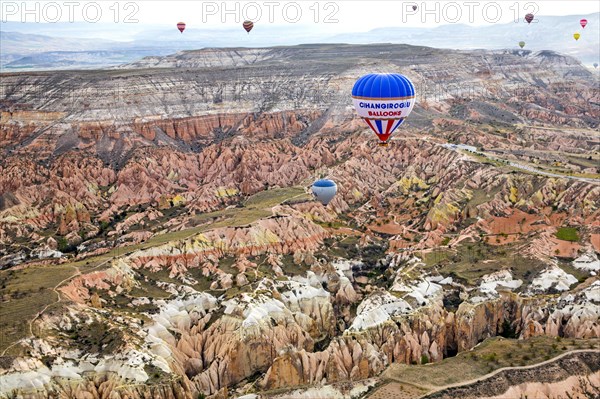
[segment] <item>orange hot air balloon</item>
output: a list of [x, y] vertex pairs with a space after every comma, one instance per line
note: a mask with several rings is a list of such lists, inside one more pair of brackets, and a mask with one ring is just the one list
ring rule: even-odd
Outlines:
[[247, 20], [243, 22], [243, 27], [249, 34], [251, 30], [252, 30], [254, 25], [252, 21]]
[[573, 36], [576, 41], [580, 38], [581, 35], [579, 33], [575, 33]]
[[580, 26], [581, 24], [582, 28], [586, 28], [584, 27], [586, 26], [588, 22], [587, 19], [581, 19], [580, 22]]
[[525, 19], [529, 24], [533, 21], [534, 17], [534, 15], [530, 13], [528, 13], [527, 15], [526, 13]]
[[177, 27], [180, 32], [183, 33], [184, 29], [185, 31], [186, 24], [183, 22], [179, 22], [178, 24], [177, 22]]

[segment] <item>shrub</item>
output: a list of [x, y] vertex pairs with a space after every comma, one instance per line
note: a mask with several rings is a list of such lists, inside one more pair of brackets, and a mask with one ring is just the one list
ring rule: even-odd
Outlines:
[[429, 359], [427, 355], [422, 355], [421, 358], [421, 364], [424, 365], [428, 363], [429, 363]]

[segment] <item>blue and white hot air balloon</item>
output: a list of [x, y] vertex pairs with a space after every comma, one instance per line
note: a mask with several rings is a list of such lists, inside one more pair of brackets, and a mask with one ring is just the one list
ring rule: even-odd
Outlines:
[[388, 74], [370, 74], [360, 77], [354, 84], [352, 91], [353, 104], [358, 114], [378, 136], [381, 145], [386, 145], [391, 135], [411, 112], [415, 102], [415, 88], [411, 81], [403, 75], [394, 73]]
[[326, 206], [334, 197], [337, 191], [337, 187], [336, 183], [331, 180], [327, 179], [321, 179], [314, 182], [312, 186], [312, 191], [317, 200]]

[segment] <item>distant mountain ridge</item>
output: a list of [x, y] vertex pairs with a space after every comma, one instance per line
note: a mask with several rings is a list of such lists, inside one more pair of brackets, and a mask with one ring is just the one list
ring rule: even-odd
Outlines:
[[[377, 28], [367, 32], [347, 33], [327, 36], [298, 26], [288, 27], [265, 25], [247, 35], [238, 27], [219, 29], [217, 36], [214, 29], [198, 29], [191, 27], [182, 35], [173, 27], [150, 25], [144, 30], [135, 30], [123, 31], [122, 37], [131, 41], [89, 38], [95, 33], [83, 24], [57, 24], [53, 27], [39, 26], [35, 28], [26, 24], [8, 22], [1, 24], [0, 39], [2, 50], [0, 57], [0, 67], [4, 71], [19, 69], [96, 68], [132, 62], [149, 55], [161, 56], [182, 51], [209, 47], [213, 48], [248, 47], [254, 48], [293, 45], [308, 43], [347, 43], [351, 44], [392, 43], [465, 50], [476, 49], [516, 49], [520, 40], [525, 41], [525, 50], [554, 50], [574, 57], [589, 66], [600, 60], [600, 12], [583, 16], [539, 16], [536, 23], [529, 24], [521, 23], [495, 24], [483, 26], [472, 26], [461, 24], [449, 24], [433, 28], [395, 27]], [[588, 24], [584, 30], [579, 25], [579, 17], [586, 17]], [[97, 24], [103, 34], [116, 28]], [[583, 36], [576, 42], [571, 35], [577, 31]], [[117, 32], [110, 31], [110, 36], [118, 37]], [[110, 51], [109, 55], [97, 53], [99, 51]], [[75, 52], [71, 56], [65, 52]], [[44, 34], [37, 34], [35, 29]]]

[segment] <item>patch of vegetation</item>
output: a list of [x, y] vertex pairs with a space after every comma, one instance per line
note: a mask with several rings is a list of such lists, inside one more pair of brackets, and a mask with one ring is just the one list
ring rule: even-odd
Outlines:
[[76, 246], [69, 243], [65, 237], [57, 236], [56, 235], [55, 239], [57, 242], [57, 248], [60, 252], [64, 253], [68, 253], [73, 252], [76, 250]]
[[239, 272], [239, 270], [233, 266], [235, 263], [236, 258], [233, 256], [226, 256], [224, 257], [219, 259], [218, 266], [218, 268], [225, 272], [226, 273], [231, 274], [235, 277]]
[[505, 319], [502, 325], [502, 330], [499, 335], [505, 338], [508, 338], [513, 339], [517, 338], [516, 330], [515, 326], [512, 325], [509, 320]]
[[[284, 272], [286, 276], [302, 276], [306, 275], [306, 272], [310, 269], [309, 265], [304, 264], [306, 263], [296, 264], [293, 260], [293, 255], [284, 255], [282, 258], [282, 265], [281, 267]], [[273, 273], [270, 265], [267, 265], [270, 274], [274, 274]]]
[[561, 240], [573, 242], [577, 242], [579, 241], [579, 237], [577, 229], [572, 227], [562, 227], [557, 230], [556, 234], [556, 238], [560, 239]]
[[75, 273], [74, 268], [64, 265], [38, 266], [33, 265], [18, 271], [8, 269], [0, 271], [0, 279], [3, 288], [0, 292], [2, 303], [0, 307], [0, 352], [18, 340], [29, 335], [29, 323], [42, 309], [58, 300], [57, 294], [52, 289], [62, 281]]
[[[577, 346], [587, 348], [591, 343], [597, 346], [600, 340], [596, 339], [586, 339], [562, 340], [562, 346], [557, 344], [555, 339], [551, 337], [542, 336], [523, 340], [507, 339], [499, 337], [487, 339], [471, 351], [462, 352], [453, 357], [446, 358], [440, 362], [430, 364], [426, 366], [418, 365], [393, 364], [386, 373], [390, 377], [395, 380], [419, 386], [425, 382], [429, 385], [436, 386], [442, 386], [478, 378], [494, 370], [505, 367], [532, 365], [557, 356], [567, 351], [577, 349]], [[460, 373], [455, 372], [460, 369]]]
[[164, 372], [159, 368], [155, 366], [152, 364], [146, 364], [144, 367], [144, 371], [145, 371], [149, 378], [146, 382], [146, 384], [155, 384], [160, 383], [164, 376]]
[[571, 286], [571, 290], [578, 284], [583, 282], [589, 277], [590, 277], [589, 273], [585, 270], [579, 269], [573, 266], [572, 263], [563, 259], [560, 259], [558, 265], [562, 270], [569, 274], [573, 275], [579, 282], [575, 285]]
[[98, 321], [94, 321], [90, 324], [83, 323], [75, 326], [70, 330], [65, 331], [72, 341], [72, 345], [80, 349], [85, 353], [103, 353], [110, 354], [114, 353], [125, 344], [123, 332], [117, 328], [111, 328], [106, 324]]
[[533, 279], [537, 270], [542, 270], [545, 266], [541, 261], [523, 256], [518, 252], [514, 244], [508, 244], [501, 247], [488, 245], [483, 242], [459, 244], [451, 251], [447, 250], [435, 251], [421, 254], [424, 261], [428, 268], [435, 268], [438, 273], [444, 276], [450, 276], [471, 285], [477, 285], [480, 278], [485, 275], [504, 269], [509, 269], [515, 279], [522, 279], [525, 285]]
[[443, 301], [444, 308], [449, 311], [456, 312], [459, 306], [462, 302], [462, 299], [460, 297], [460, 290], [445, 290]]

